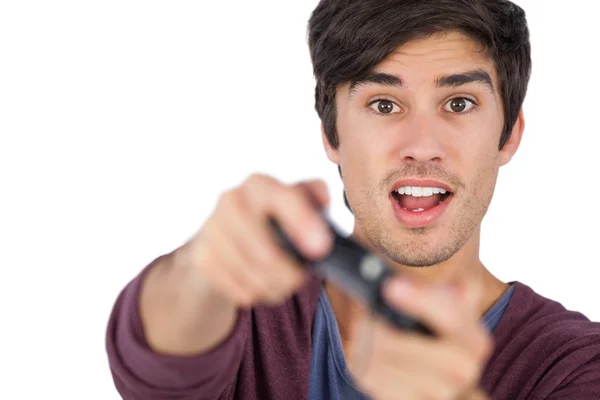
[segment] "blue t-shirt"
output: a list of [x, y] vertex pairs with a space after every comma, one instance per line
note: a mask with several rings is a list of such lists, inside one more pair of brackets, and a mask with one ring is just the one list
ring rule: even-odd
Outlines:
[[[351, 374], [346, 364], [336, 319], [324, 288], [320, 295], [316, 311], [312, 335], [312, 356], [308, 400], [314, 400], [369, 400], [354, 386]], [[509, 303], [515, 286], [511, 285], [509, 289], [489, 311], [483, 316], [482, 321], [489, 331], [493, 333]]]

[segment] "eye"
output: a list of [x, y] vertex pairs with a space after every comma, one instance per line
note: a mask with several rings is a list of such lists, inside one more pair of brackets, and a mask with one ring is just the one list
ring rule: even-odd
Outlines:
[[454, 113], [464, 113], [470, 110], [476, 104], [472, 100], [462, 97], [458, 97], [450, 100], [444, 107], [445, 110]]
[[369, 107], [378, 113], [383, 114], [391, 114], [395, 113], [400, 112], [400, 107], [393, 102], [389, 100], [383, 99], [379, 99], [369, 103]]

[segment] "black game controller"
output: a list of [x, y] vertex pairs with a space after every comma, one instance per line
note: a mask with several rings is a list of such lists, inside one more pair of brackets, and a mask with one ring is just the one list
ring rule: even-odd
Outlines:
[[395, 274], [390, 267], [386, 265], [382, 259], [364, 248], [351, 238], [344, 237], [330, 220], [324, 215], [325, 222], [329, 225], [335, 239], [332, 249], [325, 257], [317, 260], [308, 260], [297, 250], [275, 221], [271, 219], [271, 224], [282, 247], [286, 250], [301, 264], [309, 268], [314, 274], [322, 279], [329, 281], [352, 297], [356, 297], [369, 307], [371, 311], [385, 319], [390, 323], [400, 329], [435, 336], [432, 331], [417, 321], [397, 311], [387, 304], [382, 295], [382, 288], [385, 282]]

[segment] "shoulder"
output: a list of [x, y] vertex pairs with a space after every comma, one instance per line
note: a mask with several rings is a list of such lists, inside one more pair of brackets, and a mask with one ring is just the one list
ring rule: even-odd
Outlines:
[[487, 384], [500, 392], [511, 392], [514, 397], [548, 395], [585, 370], [589, 372], [590, 368], [600, 376], [600, 323], [591, 321], [580, 312], [569, 310], [558, 302], [540, 295], [523, 283], [515, 282], [515, 290], [510, 303], [494, 335], [496, 349], [490, 360], [486, 373]]
[[600, 323], [592, 321], [579, 312], [566, 309], [561, 303], [538, 294], [531, 287], [519, 282], [514, 282], [515, 291], [506, 311], [494, 335], [499, 345], [503, 347], [518, 342], [543, 344], [549, 348], [558, 348], [568, 345], [572, 345], [578, 341], [584, 342], [600, 340]]

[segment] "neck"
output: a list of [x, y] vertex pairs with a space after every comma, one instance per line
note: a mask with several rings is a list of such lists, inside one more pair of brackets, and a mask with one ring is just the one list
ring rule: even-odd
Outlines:
[[[410, 267], [397, 264], [383, 256], [390, 266], [409, 279], [421, 284], [441, 285], [450, 284], [458, 280], [466, 280], [475, 281], [483, 287], [483, 295], [479, 307], [479, 316], [482, 317], [502, 295], [509, 286], [496, 278], [483, 264], [479, 258], [479, 231], [477, 231], [465, 245], [450, 259], [440, 264], [428, 267]], [[363, 317], [366, 311], [361, 304], [330, 284], [326, 283], [325, 288], [335, 314], [344, 347], [351, 341], [355, 323]], [[355, 228], [352, 237], [373, 251], [373, 246]]]

